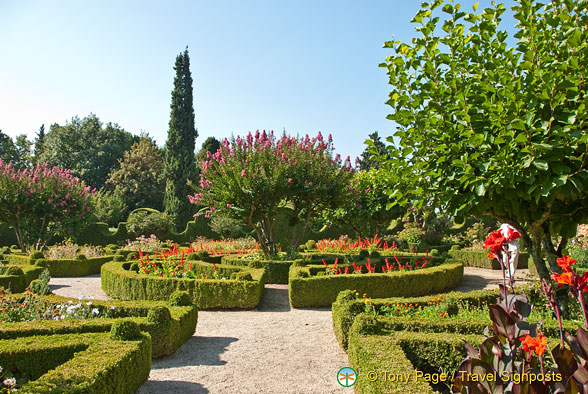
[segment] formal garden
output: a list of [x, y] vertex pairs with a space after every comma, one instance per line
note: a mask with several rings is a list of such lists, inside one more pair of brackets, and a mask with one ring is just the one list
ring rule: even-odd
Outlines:
[[[236, 380], [220, 381], [214, 390], [180, 372], [149, 387], [150, 381], [171, 369], [225, 368], [224, 379], [233, 367], [219, 359], [233, 341], [248, 341], [215, 334], [216, 325], [251, 324], [242, 331], [273, 329], [255, 326], [255, 321], [287, 325], [300, 318], [302, 326], [277, 334], [291, 347], [271, 350], [285, 361], [311, 348], [340, 354], [328, 362], [324, 392], [391, 393], [588, 393], [588, 206], [588, 138], [587, 125], [588, 1], [554, 0], [546, 5], [520, 0], [513, 9], [517, 34], [511, 38], [501, 27], [504, 4], [467, 11], [456, 3], [437, 0], [423, 4], [414, 19], [417, 37], [410, 42], [386, 41], [390, 54], [380, 66], [389, 74], [391, 116], [399, 129], [385, 144], [375, 132], [367, 140], [364, 154], [354, 162], [335, 153], [332, 135], [296, 136], [259, 131], [222, 140], [208, 139], [195, 156], [195, 130], [191, 77], [187, 50], [177, 57], [168, 142], [161, 151], [148, 136], [135, 137], [111, 124], [104, 127], [94, 115], [39, 133], [33, 154], [25, 155], [9, 140], [1, 139], [0, 174], [0, 393], [86, 393], [235, 392]], [[458, 290], [480, 271], [499, 278], [496, 283], [466, 293]], [[238, 386], [261, 392], [306, 392], [311, 387], [269, 387], [252, 380]], [[75, 298], [63, 296], [57, 281], [89, 294]], [[260, 364], [257, 368], [267, 374], [290, 373], [285, 366]], [[72, 139], [86, 141], [103, 135], [79, 151], [64, 149]], [[85, 278], [99, 278], [101, 291], [84, 289]], [[197, 357], [208, 351], [221, 342], [212, 363]], [[329, 319], [327, 335], [314, 324], [326, 313]], [[271, 345], [258, 340], [239, 357]], [[322, 359], [303, 359], [311, 370]], [[203, 317], [207, 320], [205, 333], [198, 329]]]

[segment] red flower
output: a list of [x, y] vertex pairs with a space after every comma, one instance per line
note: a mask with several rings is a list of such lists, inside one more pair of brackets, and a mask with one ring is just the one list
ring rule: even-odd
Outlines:
[[576, 260], [572, 259], [571, 257], [567, 256], [564, 254], [562, 258], [557, 258], [557, 264], [561, 267], [564, 272], [571, 272], [571, 265], [576, 263]]
[[547, 341], [546, 337], [542, 334], [539, 334], [537, 338], [534, 338], [529, 335], [524, 335], [521, 337], [524, 350], [528, 353], [533, 352], [537, 355], [541, 357], [544, 353], [546, 349]]
[[513, 241], [521, 237], [521, 234], [513, 228], [509, 227], [507, 231], [506, 238], [509, 241]]
[[557, 282], [559, 286], [567, 285], [571, 285], [573, 281], [572, 282], [572, 277], [573, 273], [571, 272], [565, 272], [561, 274], [555, 274], [557, 273], [552, 274], [552, 279]]
[[483, 248], [490, 249], [488, 256], [491, 258], [498, 258], [500, 252], [503, 248], [504, 245], [507, 241], [503, 234], [499, 231], [495, 231], [490, 233], [488, 237], [485, 241]]

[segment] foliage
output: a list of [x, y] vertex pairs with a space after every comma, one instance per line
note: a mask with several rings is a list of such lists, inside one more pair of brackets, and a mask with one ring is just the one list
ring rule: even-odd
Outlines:
[[17, 136], [15, 141], [14, 141], [0, 130], [0, 160], [2, 160], [6, 163], [11, 163], [17, 169], [24, 169], [31, 166], [31, 142], [27, 140], [26, 135], [22, 134]]
[[216, 240], [212, 240], [200, 237], [194, 240], [191, 244], [191, 246], [196, 252], [205, 251], [212, 256], [224, 254], [238, 254], [243, 255], [260, 253], [259, 244], [253, 237], [232, 239]]
[[123, 158], [119, 161], [120, 167], [109, 174], [109, 176], [106, 182], [115, 188], [115, 194], [122, 196], [127, 196], [126, 201], [130, 209], [133, 209], [145, 207], [159, 210], [163, 210], [163, 199], [165, 187], [165, 183], [162, 177], [163, 167], [163, 161], [159, 149], [153, 140], [146, 135], [142, 135], [138, 142], [134, 143], [129, 151], [125, 152]]
[[300, 243], [312, 217], [322, 210], [339, 206], [349, 195], [349, 182], [353, 173], [348, 157], [344, 164], [339, 156], [332, 158], [332, 140], [325, 141], [319, 132], [318, 137], [298, 139], [284, 135], [278, 140], [273, 133], [258, 132], [254, 135], [250, 133], [245, 139], [238, 137], [230, 142], [225, 139], [219, 150], [201, 165], [202, 169], [200, 185], [196, 194], [190, 197], [192, 203], [205, 205], [208, 209], [206, 215], [217, 213], [242, 221], [254, 229], [265, 257], [277, 256], [278, 250], [274, 226], [280, 212], [287, 216], [292, 230], [289, 250], [295, 251]]
[[9, 224], [14, 227], [19, 245], [22, 250], [26, 250], [31, 246], [37, 249], [43, 248], [52, 236], [69, 236], [86, 222], [90, 211], [90, 197], [96, 190], [90, 191], [90, 187], [71, 175], [69, 171], [47, 165], [38, 164], [35, 168], [16, 171], [11, 165], [0, 161], [0, 220]]
[[117, 340], [136, 340], [141, 338], [140, 327], [136, 322], [128, 320], [117, 320], [112, 324], [110, 335], [112, 339]]
[[156, 237], [165, 239], [170, 233], [171, 228], [173, 224], [170, 217], [165, 213], [154, 210], [140, 209], [131, 212], [127, 220], [127, 229], [130, 236], [134, 237], [155, 235]]
[[416, 222], [406, 222], [402, 231], [397, 234], [398, 239], [410, 245], [419, 245], [422, 241], [424, 237], [425, 233]]
[[211, 230], [218, 235], [223, 238], [236, 238], [240, 236], [243, 232], [243, 227], [238, 220], [232, 219], [233, 218], [217, 215], [212, 218], [210, 225]]
[[385, 144], [381, 141], [381, 137], [379, 136], [377, 131], [373, 132], [375, 133], [369, 134], [369, 139], [365, 142], [368, 146], [362, 153], [359, 162], [359, 169], [362, 171], [368, 171], [371, 169], [380, 169], [380, 161], [372, 159], [373, 154], [378, 156], [386, 154]]
[[51, 277], [48, 269], [44, 269], [37, 279], [34, 280], [30, 283], [29, 288], [32, 293], [42, 296], [47, 295], [52, 293], [49, 287], [49, 282]]
[[386, 172], [375, 168], [371, 168], [366, 170], [356, 172], [350, 184], [352, 193], [343, 206], [333, 210], [324, 211], [322, 216], [328, 222], [337, 222], [351, 226], [358, 234], [364, 237], [386, 232], [392, 220], [402, 217], [406, 210], [399, 206], [397, 206], [387, 209], [389, 201], [388, 193], [397, 186], [390, 182], [390, 178], [386, 176]]
[[40, 127], [35, 139], [34, 144], [34, 148], [33, 152], [34, 156], [36, 162], [39, 162], [39, 159], [44, 149], [44, 146], [46, 138], [45, 127], [43, 123]]
[[174, 69], [176, 73], [172, 95], [171, 111], [167, 141], [165, 147], [165, 154], [164, 177], [166, 181], [164, 203], [165, 211], [179, 230], [191, 219], [192, 209], [187, 197], [190, 192], [187, 182], [195, 176], [196, 168], [194, 156], [195, 146], [195, 141], [198, 135], [194, 125], [193, 91], [188, 49], [177, 56]]
[[46, 134], [43, 151], [39, 158], [39, 162], [43, 163], [48, 162], [54, 166], [70, 169], [72, 174], [82, 180], [87, 184], [100, 189], [104, 186], [109, 174], [119, 166], [118, 160], [122, 158], [125, 151], [129, 150], [138, 137], [132, 135], [124, 130], [117, 124], [108, 123], [104, 126], [96, 115], [91, 114], [83, 119], [74, 117], [64, 125], [52, 124], [48, 133]]
[[[554, 256], [561, 256], [566, 241], [577, 224], [588, 219], [588, 201], [584, 198], [588, 188], [586, 112], [588, 65], [587, 2], [555, 0], [546, 6], [523, 0], [515, 8], [517, 48], [508, 48], [507, 33], [500, 30], [501, 15], [506, 11], [503, 3], [487, 8], [480, 14], [463, 12], [458, 4], [447, 3], [441, 9], [449, 15], [440, 26], [436, 9], [444, 2], [437, 0], [424, 5], [412, 21], [421, 35], [408, 44], [397, 41], [386, 42], [385, 46], [395, 51], [382, 66], [386, 67], [392, 89], [388, 103], [394, 109], [389, 118], [399, 125], [397, 133], [398, 146], [387, 146], [391, 159], [383, 158], [383, 165], [393, 178], [397, 176], [407, 184], [390, 195], [395, 201], [408, 202], [415, 195], [428, 195], [435, 203], [457, 217], [485, 213], [511, 225], [521, 231], [526, 244], [531, 246], [535, 264], [541, 277], [548, 277], [548, 271], [541, 257], [542, 240], [548, 248], [550, 266], [556, 268]], [[563, 235], [563, 242], [557, 249], [552, 243], [551, 234]]]
[[316, 241], [312, 241], [312, 249], [316, 249], [321, 253], [349, 253], [358, 254], [362, 251], [365, 250], [369, 252], [378, 251], [385, 253], [393, 251], [397, 249], [395, 244], [390, 245], [376, 234], [374, 237], [366, 238], [359, 237], [356, 239], [349, 238], [348, 236], [342, 236], [338, 239], [334, 240], [328, 239], [324, 239]]
[[91, 201], [94, 215], [98, 221], [107, 223], [111, 227], [115, 227], [119, 223], [125, 220], [130, 212], [127, 202], [127, 197], [119, 193], [106, 191], [107, 190], [100, 190], [92, 196]]
[[210, 135], [203, 143], [201, 148], [196, 155], [197, 166], [200, 166], [200, 163], [206, 161], [209, 152], [212, 156], [220, 147], [220, 141], [214, 137]]

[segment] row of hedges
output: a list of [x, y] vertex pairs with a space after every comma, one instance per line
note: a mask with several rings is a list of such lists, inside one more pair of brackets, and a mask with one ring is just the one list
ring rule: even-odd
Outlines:
[[38, 278], [40, 274], [44, 269], [43, 267], [32, 265], [2, 265], [0, 268], [0, 287], [7, 289], [14, 293], [19, 293], [24, 291], [32, 281]]
[[[216, 266], [219, 275], [226, 275], [226, 279], [198, 279], [157, 277], [138, 273], [131, 269], [131, 263], [111, 262], [102, 266], [101, 274], [102, 288], [109, 296], [124, 300], [166, 300], [174, 292], [178, 290], [184, 290], [188, 292], [194, 303], [199, 309], [222, 308], [230, 308], [251, 309], [258, 305], [264, 288], [265, 280], [265, 270], [245, 267], [238, 267], [223, 265]], [[212, 264], [195, 261], [192, 264], [193, 270], [212, 271]], [[228, 279], [235, 273], [240, 279]]]
[[[343, 349], [347, 349], [348, 343], [348, 333], [356, 317], [365, 311], [365, 303], [363, 299], [358, 299], [355, 293], [348, 291], [344, 291], [339, 294], [336, 301], [332, 305], [332, 312], [333, 328], [338, 342]], [[479, 290], [466, 293], [456, 292], [452, 292], [444, 295], [447, 306], [447, 312], [451, 315], [457, 314], [457, 304], [462, 303], [473, 306], [480, 307], [496, 301], [499, 295], [498, 290]], [[388, 305], [393, 305], [397, 303], [406, 304], [412, 304], [416, 307], [427, 306], [440, 296], [434, 296], [410, 297], [411, 298], [399, 297], [371, 299], [371, 305], [378, 310], [382, 307]], [[371, 297], [371, 293], [367, 294]]]
[[149, 334], [141, 334], [134, 340], [124, 341], [112, 339], [110, 333], [85, 333], [27, 337], [8, 340], [0, 340], [0, 363], [9, 374], [21, 379], [30, 380], [18, 390], [24, 393], [55, 393], [128, 394], [136, 391], [149, 376], [151, 361], [151, 342]]
[[49, 269], [50, 273], [52, 277], [74, 277], [91, 275], [100, 273], [101, 267], [104, 263], [113, 260], [113, 255], [87, 258], [65, 259], [55, 259], [35, 258], [35, 255], [28, 256], [19, 254], [2, 254], [1, 259], [6, 263], [20, 266], [22, 268], [33, 265]]
[[[154, 358], [173, 354], [180, 346], [192, 336], [196, 328], [198, 313], [196, 306], [185, 302], [176, 302], [172, 304], [159, 301], [123, 301], [113, 300], [105, 301], [93, 300], [93, 307], [98, 308], [101, 314], [113, 307], [116, 311], [116, 317], [106, 318], [55, 320], [40, 320], [27, 322], [7, 323], [0, 323], [0, 339], [12, 339], [40, 335], [71, 334], [75, 333], [106, 332], [110, 331], [113, 324], [117, 319], [123, 318], [137, 323], [141, 330], [151, 335], [153, 348], [152, 353]], [[43, 298], [53, 304], [67, 304], [70, 300], [75, 304], [80, 300], [51, 295]], [[158, 317], [160, 312], [150, 312], [155, 309], [159, 310], [166, 308], [170, 313], [164, 312], [164, 318]], [[18, 293], [10, 297], [19, 297]]]
[[[483, 268], [497, 270], [501, 270], [501, 266], [498, 260], [489, 258], [488, 255], [488, 251], [454, 250], [450, 250], [449, 255], [455, 259], [463, 262], [466, 266]], [[519, 258], [517, 268], [520, 269], [525, 269], [529, 267], [529, 260], [532, 266], [532, 258], [528, 255], [530, 254], [525, 252], [519, 254]]]
[[[349, 342], [348, 353], [350, 366], [356, 370], [358, 375], [355, 391], [359, 393], [433, 393], [435, 389], [446, 389], [453, 383], [453, 374], [466, 356], [464, 340], [478, 347], [485, 338], [483, 331], [491, 321], [474, 321], [461, 318], [437, 319], [390, 317], [376, 317], [363, 313], [355, 318], [349, 332]], [[559, 342], [559, 331], [556, 323], [550, 322], [543, 327], [549, 343], [552, 347]], [[367, 379], [367, 373], [376, 370], [377, 379]], [[569, 329], [573, 326], [568, 323], [564, 328]], [[434, 377], [443, 381], [434, 382]], [[440, 373], [446, 373], [445, 377], [441, 377]], [[428, 380], [426, 374], [430, 374]]]
[[366, 293], [375, 298], [390, 297], [406, 297], [417, 296], [447, 291], [459, 285], [463, 277], [463, 264], [459, 262], [449, 262], [439, 266], [411, 271], [396, 271], [388, 273], [358, 274], [332, 275], [314, 276], [317, 272], [324, 271], [324, 266], [315, 265], [299, 266], [292, 266], [289, 278], [289, 291], [290, 303], [292, 307], [312, 307], [331, 306], [341, 291], [354, 289], [361, 293]]
[[289, 272], [290, 268], [294, 262], [301, 262], [305, 261], [301, 259], [297, 260], [274, 260], [252, 259], [239, 255], [224, 255], [222, 258], [222, 264], [237, 266], [247, 266], [253, 268], [263, 268], [266, 272], [266, 283], [273, 284], [288, 284]]

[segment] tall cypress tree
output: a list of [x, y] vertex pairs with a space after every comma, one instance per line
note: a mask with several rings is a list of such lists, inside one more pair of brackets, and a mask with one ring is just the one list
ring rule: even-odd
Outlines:
[[192, 79], [190, 71], [188, 49], [177, 56], [174, 68], [176, 72], [172, 94], [171, 111], [168, 135], [165, 152], [165, 161], [164, 174], [166, 181], [166, 185], [164, 201], [165, 211], [173, 221], [178, 229], [182, 229], [191, 218], [192, 206], [187, 197], [191, 190], [186, 182], [194, 176], [196, 170], [194, 154], [195, 150], [195, 141], [198, 135], [194, 124], [194, 117]]
[[39, 158], [43, 151], [46, 136], [45, 133], [45, 129], [44, 124], [42, 124], [37, 134], [37, 138], [35, 139], [34, 148], [34, 158], [35, 162], [38, 162]]

